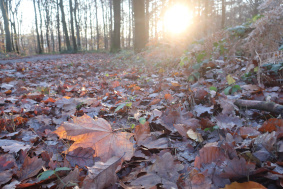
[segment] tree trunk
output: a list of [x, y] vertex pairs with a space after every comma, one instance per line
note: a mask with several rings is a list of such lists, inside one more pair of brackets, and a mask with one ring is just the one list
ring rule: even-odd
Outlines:
[[6, 52], [12, 52], [12, 46], [11, 35], [9, 25], [9, 21], [8, 12], [7, 1], [1, 0], [0, 0], [0, 4], [3, 18], [4, 22], [5, 31], [6, 47]]
[[120, 11], [121, 7], [120, 8], [121, 4], [120, 0], [114, 0], [113, 3], [114, 19], [114, 28], [113, 37], [111, 41], [111, 52], [116, 52], [120, 50], [120, 27], [121, 15]]
[[71, 23], [71, 27], [72, 39], [74, 52], [77, 52], [77, 47], [75, 34], [74, 29], [73, 13], [72, 0], [69, 0], [70, 12]]
[[41, 11], [40, 0], [38, 0], [38, 6], [39, 12], [38, 10], [40, 17], [40, 25], [41, 35], [40, 33], [41, 41], [41, 47], [43, 53], [44, 51], [44, 45], [43, 34], [43, 30], [42, 25], [43, 27], [42, 20], [42, 16]]
[[97, 37], [97, 50], [99, 50], [99, 45], [100, 37], [99, 33], [98, 18], [98, 11], [97, 4], [97, 0], [94, 0], [95, 4], [95, 8], [96, 12], [95, 15], [96, 13], [96, 23]]
[[77, 41], [78, 49], [81, 49], [81, 45], [80, 34], [80, 28], [79, 24], [77, 20], [77, 16], [78, 4], [77, 0], [75, 0], [75, 4], [74, 13], [75, 21], [76, 29]]
[[110, 39], [111, 49], [112, 47], [113, 33], [113, 28], [112, 30], [113, 24], [113, 12], [112, 14], [113, 8], [113, 0], [109, 0], [109, 31], [108, 31], [110, 36], [109, 41]]
[[225, 0], [222, 0], [222, 16], [221, 27], [223, 30], [225, 26], [226, 12], [226, 5], [224, 4], [226, 4]]
[[104, 48], [107, 49], [108, 49], [108, 45], [106, 44], [108, 44], [107, 40], [106, 31], [106, 27], [105, 18], [104, 7], [103, 0], [101, 0], [102, 13], [103, 25], [104, 40]]
[[129, 2], [129, 16], [128, 14], [129, 18], [129, 27], [128, 42], [128, 48], [130, 48], [131, 44], [131, 37], [132, 33], [131, 35], [132, 27], [132, 22], [131, 13], [132, 15], [131, 6], [131, 2], [132, 4], [131, 0], [129, 0], [128, 4]]
[[46, 29], [46, 39], [48, 51], [50, 54], [51, 50], [49, 38], [50, 22], [49, 7], [49, 1], [47, 1], [49, 0], [45, 1], [45, 5], [46, 19], [45, 25]]
[[134, 42], [134, 49], [136, 53], [141, 51], [145, 46], [147, 41], [146, 40], [146, 28], [145, 9], [145, 4], [144, 0], [133, 0], [133, 8], [135, 24], [134, 35], [135, 35]]
[[33, 0], [34, 7], [35, 17], [35, 21], [36, 29], [37, 39], [38, 53], [41, 54], [42, 52], [41, 46], [40, 43], [40, 38], [38, 28], [37, 18], [37, 14], [35, 0]]
[[60, 0], [57, 0], [56, 4], [57, 2], [57, 30], [58, 44], [59, 52], [61, 52], [61, 41], [60, 26], [60, 21], [59, 12], [60, 14], [59, 7], [59, 2], [58, 1]]
[[71, 51], [71, 47], [69, 38], [68, 33], [68, 31], [66, 23], [64, 11], [63, 0], [60, 0], [60, 5], [59, 3], [60, 7], [62, 16], [62, 21], [63, 29], [65, 37], [66, 44], [67, 46], [67, 50], [70, 51]]

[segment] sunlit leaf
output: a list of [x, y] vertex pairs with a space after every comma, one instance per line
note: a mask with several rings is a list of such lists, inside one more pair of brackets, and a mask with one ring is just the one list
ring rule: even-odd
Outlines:
[[226, 78], [228, 85], [234, 84], [236, 82], [234, 78], [233, 78], [230, 74], [226, 76]]

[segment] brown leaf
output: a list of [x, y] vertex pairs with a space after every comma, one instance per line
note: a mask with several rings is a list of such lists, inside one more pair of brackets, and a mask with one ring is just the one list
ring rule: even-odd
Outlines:
[[101, 162], [95, 162], [97, 163], [93, 166], [88, 168], [89, 169], [87, 177], [84, 179], [83, 184], [83, 189], [88, 189], [92, 188], [99, 189], [108, 187], [112, 185], [113, 186], [116, 182], [116, 170], [120, 163], [121, 163], [121, 159], [122, 158], [114, 156], [116, 157], [113, 157], [106, 162], [105, 163]]
[[271, 118], [270, 119], [264, 122], [262, 126], [258, 129], [261, 132], [269, 132], [276, 131], [279, 127], [283, 127], [283, 119]]
[[194, 166], [200, 169], [202, 164], [209, 164], [213, 162], [220, 163], [222, 163], [225, 159], [225, 155], [223, 151], [217, 146], [217, 142], [214, 143], [209, 143], [205, 145], [201, 150], [200, 148], [199, 154], [200, 155], [195, 158]]
[[174, 99], [172, 95], [170, 94], [165, 94], [164, 97], [167, 101], [172, 102]]
[[89, 166], [87, 167], [93, 166], [94, 162], [94, 158], [93, 156], [95, 153], [95, 151], [91, 148], [90, 147], [86, 148], [79, 147], [72, 151], [67, 154], [66, 153], [66, 158], [70, 163], [72, 167], [75, 167], [77, 165], [82, 168], [84, 168], [85, 166]]
[[94, 120], [87, 115], [85, 115], [81, 117], [73, 117], [73, 121], [63, 123], [55, 132], [60, 138], [64, 138], [73, 140], [76, 142], [68, 149], [71, 151], [79, 147], [85, 148], [90, 147], [95, 150], [95, 156], [99, 156], [103, 162], [107, 160], [111, 157], [114, 156], [122, 157], [123, 156], [125, 160], [130, 160], [133, 154], [133, 144], [129, 140], [132, 134], [126, 132], [122, 132], [118, 133], [112, 131], [112, 129], [110, 125], [105, 119], [101, 118]]
[[115, 88], [119, 86], [120, 86], [120, 85], [119, 81], [116, 81], [112, 82], [112, 87]]
[[255, 168], [255, 164], [251, 164], [247, 163], [245, 159], [244, 158], [240, 158], [240, 159], [236, 157], [237, 158], [231, 159], [233, 160], [227, 159], [227, 163], [226, 167], [223, 168], [224, 172], [220, 175], [224, 178], [228, 178], [231, 179], [247, 177]]
[[212, 182], [211, 179], [207, 177], [201, 173], [200, 173], [195, 169], [194, 169], [190, 172], [189, 177], [185, 182], [188, 187], [191, 185], [192, 188], [194, 189], [198, 189], [211, 188], [211, 187]]
[[260, 132], [251, 127], [241, 127], [240, 130], [240, 134], [242, 138], [255, 138], [262, 133], [260, 133]]
[[10, 154], [4, 154], [0, 156], [0, 171], [2, 171], [14, 168], [15, 166], [16, 168], [16, 164], [14, 156]]
[[63, 189], [68, 188], [68, 184], [67, 185], [63, 184], [66, 183], [78, 183], [79, 181], [79, 174], [80, 172], [78, 168], [77, 167], [72, 171], [67, 175], [67, 176], [62, 179], [62, 180], [64, 183], [62, 183], [61, 181], [58, 181], [58, 186], [56, 186], [60, 189]]
[[133, 186], [146, 186], [146, 188], [149, 188], [155, 186], [160, 183], [162, 183], [163, 187], [166, 188], [177, 188], [177, 187], [176, 183], [178, 179], [180, 174], [177, 172], [183, 170], [184, 166], [178, 162], [174, 162], [174, 157], [168, 152], [167, 152], [161, 156], [157, 156], [157, 158], [154, 164], [149, 167], [148, 168], [148, 172], [147, 174], [142, 176], [131, 182], [132, 187]]
[[154, 105], [159, 103], [161, 100], [162, 99], [153, 99], [148, 106]]
[[36, 157], [31, 158], [27, 156], [28, 157], [26, 157], [21, 169], [18, 174], [19, 177], [21, 181], [34, 176], [42, 169], [42, 166], [46, 163], [43, 160]]
[[232, 184], [224, 186], [226, 187], [221, 189], [265, 189], [267, 188], [262, 185], [258, 183], [251, 181], [242, 183], [234, 182]]
[[4, 184], [11, 180], [12, 179], [13, 171], [11, 170], [7, 170], [5, 171], [1, 171], [0, 174], [0, 185]]
[[150, 131], [149, 122], [144, 123], [146, 124], [141, 124], [136, 126], [135, 129], [135, 138], [137, 142], [138, 145], [141, 145], [144, 140], [148, 137], [150, 136]]

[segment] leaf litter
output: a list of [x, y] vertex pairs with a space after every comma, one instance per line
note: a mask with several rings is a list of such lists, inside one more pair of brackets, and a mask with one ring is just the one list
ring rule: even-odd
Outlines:
[[[190, 68], [173, 67], [169, 69], [154, 67], [150, 62], [142, 64], [134, 61], [136, 55], [143, 59], [143, 54], [135, 55], [128, 62], [106, 54], [76, 54], [54, 60], [25, 61], [1, 65], [0, 120], [0, 185], [4, 188], [14, 187], [19, 188], [39, 187], [52, 188], [76, 187], [83, 188], [129, 187], [136, 188], [253, 188], [282, 187], [283, 162], [282, 121], [280, 110], [283, 96], [281, 87], [266, 85], [264, 89], [255, 83], [247, 83], [233, 73], [235, 64], [225, 60], [219, 67], [217, 61], [208, 63], [210, 69], [197, 74], [199, 79], [188, 75]], [[267, 98], [274, 102], [276, 110], [264, 107]], [[234, 101], [244, 99], [238, 103], [254, 102], [245, 108]], [[243, 67], [244, 58], [238, 62], [237, 69]], [[258, 108], [255, 101], [263, 106]], [[215, 78], [214, 73], [222, 73]], [[206, 68], [204, 63], [200, 68]], [[45, 173], [44, 177], [39, 176]]]

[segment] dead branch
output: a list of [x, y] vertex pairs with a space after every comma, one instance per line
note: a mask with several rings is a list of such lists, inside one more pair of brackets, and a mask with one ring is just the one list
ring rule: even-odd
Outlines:
[[273, 102], [263, 101], [249, 100], [245, 100], [239, 99], [235, 101], [234, 104], [240, 108], [255, 109], [259, 110], [268, 111], [273, 113], [277, 113], [283, 115], [283, 105], [277, 104]]

